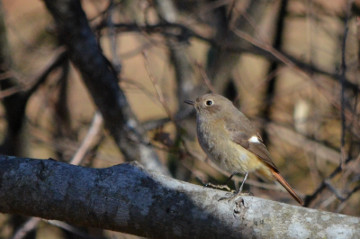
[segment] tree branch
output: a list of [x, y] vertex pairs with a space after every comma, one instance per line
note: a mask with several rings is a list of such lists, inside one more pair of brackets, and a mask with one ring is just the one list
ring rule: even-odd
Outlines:
[[[177, 82], [178, 112], [189, 111], [189, 107], [186, 106], [183, 102], [187, 99], [191, 99], [195, 97], [195, 92], [194, 71], [189, 55], [189, 45], [187, 39], [179, 39], [177, 40], [169, 38], [166, 38], [166, 42], [169, 50], [171, 61], [174, 66], [175, 74], [175, 78]], [[170, 0], [156, 0], [155, 2], [158, 13], [162, 20], [163, 18], [165, 23], [176, 23], [178, 19], [178, 13], [176, 8], [174, 2]]]
[[[143, 31], [149, 33], [160, 33], [167, 37], [172, 37], [182, 41], [188, 42], [191, 38], [195, 38], [207, 43], [212, 46], [221, 48], [225, 51], [229, 51], [235, 53], [243, 53], [245, 52], [265, 57], [269, 60], [282, 64], [285, 63], [277, 57], [280, 56], [286, 59], [299, 69], [308, 74], [319, 74], [331, 77], [332, 80], [337, 81], [341, 76], [335, 72], [329, 72], [315, 65], [306, 63], [283, 51], [277, 51], [279, 56], [276, 56], [268, 49], [257, 46], [250, 42], [250, 45], [235, 45], [227, 44], [225, 45], [221, 42], [197, 33], [187, 26], [177, 23], [169, 23], [162, 23], [150, 25], [139, 25], [135, 23], [123, 24], [125, 23], [114, 24], [114, 27], [120, 32], [139, 32]], [[356, 92], [360, 92], [360, 86], [357, 84], [352, 82], [345, 78], [343, 83], [345, 88], [348, 90], [352, 90]], [[101, 23], [97, 29], [101, 29], [106, 27], [106, 23]]]
[[102, 53], [94, 35], [90, 28], [85, 14], [79, 0], [45, 0], [46, 5], [55, 20], [60, 39], [67, 47], [70, 58], [81, 74], [85, 84], [89, 91], [96, 105], [99, 109], [104, 118], [105, 125], [115, 140], [127, 160], [139, 160], [147, 169], [158, 170], [165, 174], [169, 174], [166, 168], [162, 166], [155, 152], [144, 135], [145, 132], [138, 122], [129, 105], [123, 91], [119, 88], [116, 74], [109, 62]]
[[86, 168], [50, 160], [25, 159], [6, 156], [0, 156], [0, 212], [61, 220], [80, 226], [104, 228], [154, 238], [263, 238], [271, 235], [275, 238], [337, 238], [341, 237], [360, 238], [359, 218], [337, 214], [285, 204], [248, 196], [244, 196], [237, 201], [218, 200], [227, 194], [222, 191], [203, 187], [176, 180], [159, 174], [146, 172], [139, 166], [135, 164], [124, 164], [102, 169]]

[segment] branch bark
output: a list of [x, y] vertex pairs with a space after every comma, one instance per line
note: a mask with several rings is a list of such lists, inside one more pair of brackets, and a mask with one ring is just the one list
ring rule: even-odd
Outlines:
[[125, 95], [118, 85], [118, 80], [116, 74], [108, 60], [104, 56], [89, 25], [85, 14], [82, 8], [79, 0], [44, 0], [45, 4], [55, 20], [60, 39], [67, 47], [70, 58], [81, 74], [85, 84], [89, 91], [96, 105], [99, 109], [104, 118], [105, 125], [115, 140], [127, 160], [138, 160], [148, 169], [160, 171], [165, 174], [169, 174], [167, 170], [160, 162], [155, 152], [148, 142], [147, 138], [144, 136], [145, 132], [138, 122], [129, 105]]
[[154, 238], [263, 238], [267, 237], [276, 238], [360, 238], [359, 218], [280, 203], [249, 196], [243, 196], [239, 201], [218, 200], [227, 194], [218, 190], [206, 188], [177, 180], [152, 172], [147, 172], [136, 164], [124, 164], [102, 169], [86, 168], [67, 164], [51, 160], [41, 160], [0, 156], [0, 212], [61, 220], [80, 226], [95, 227], [119, 231]]

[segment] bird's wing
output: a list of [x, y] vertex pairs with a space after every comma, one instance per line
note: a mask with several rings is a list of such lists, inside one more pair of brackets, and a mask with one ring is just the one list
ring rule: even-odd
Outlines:
[[[251, 125], [251, 129], [245, 129], [244, 127], [240, 126], [239, 125], [229, 121], [225, 123], [226, 127], [229, 132], [231, 140], [249, 151], [253, 153], [261, 159], [265, 163], [272, 168], [277, 172], [278, 172], [278, 170], [276, 166], [273, 162], [270, 154], [259, 135], [254, 129]], [[250, 121], [246, 118], [250, 126]]]

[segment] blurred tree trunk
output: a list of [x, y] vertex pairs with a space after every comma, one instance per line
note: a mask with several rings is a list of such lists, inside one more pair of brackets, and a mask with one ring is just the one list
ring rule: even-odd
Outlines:
[[[0, 98], [2, 101], [5, 110], [7, 125], [7, 130], [5, 138], [0, 146], [0, 153], [4, 154], [13, 155], [21, 155], [22, 149], [22, 144], [23, 140], [20, 138], [23, 126], [23, 122], [25, 113], [26, 99], [25, 95], [21, 88], [18, 81], [12, 76], [11, 69], [12, 62], [10, 53], [10, 49], [7, 38], [6, 28], [4, 20], [4, 12], [2, 6], [2, 2], [0, 2], [0, 74], [4, 76], [0, 81], [0, 87], [1, 91]], [[15, 90], [8, 96], [3, 96], [4, 92]]]
[[[269, 79], [265, 88], [265, 95], [262, 102], [264, 106], [259, 114], [260, 118], [264, 119], [265, 123], [271, 120], [271, 107], [276, 93], [277, 77], [275, 73], [278, 69], [279, 63], [275, 61], [272, 61], [268, 70], [268, 75], [273, 76]], [[275, 35], [274, 37], [273, 48], [279, 51], [283, 50], [282, 49], [284, 29], [285, 27], [286, 11], [288, 4], [288, 0], [281, 0], [275, 27]], [[268, 142], [268, 135], [266, 129], [265, 131], [266, 124], [260, 124], [264, 126], [261, 129], [261, 133], [263, 141], [266, 145]]]
[[[182, 41], [177, 39], [167, 38], [166, 41], [169, 49], [171, 62], [172, 62], [175, 72], [176, 85], [177, 87], [176, 96], [178, 105], [176, 114], [174, 114], [174, 119], [182, 115], [185, 115], [194, 110], [183, 102], [189, 99], [194, 99], [198, 96], [198, 92], [196, 90], [195, 77], [193, 64], [190, 60], [189, 43], [185, 41]], [[156, 0], [155, 2], [160, 18], [169, 23], [178, 23], [178, 13], [173, 1], [171, 0]], [[193, 132], [195, 122], [192, 116], [191, 118], [186, 119], [181, 122], [174, 122], [177, 129], [173, 147], [179, 150], [181, 144], [180, 140], [189, 135], [192, 140], [196, 136]], [[189, 170], [183, 167], [178, 154], [175, 156], [169, 156], [169, 162], [168, 162], [170, 169], [177, 179], [187, 180], [191, 174]], [[187, 133], [187, 135], [182, 134], [184, 128]]]
[[[216, 29], [216, 34], [215, 38], [222, 46], [235, 47], [249, 45], [249, 43], [235, 35], [232, 30], [235, 28], [252, 35], [256, 32], [256, 26], [251, 25], [252, 22], [259, 24], [268, 6], [273, 1], [267, 0], [252, 0], [247, 3], [248, 5], [241, 14], [239, 17], [234, 14], [239, 14], [233, 11], [234, 6], [225, 5], [216, 9], [214, 12], [214, 18]], [[209, 77], [212, 81], [217, 93], [225, 95], [230, 99], [234, 99], [236, 96], [235, 87], [231, 87], [232, 78], [233, 70], [237, 65], [240, 58], [241, 54], [222, 49], [222, 47], [214, 48], [216, 47], [211, 47], [208, 53], [208, 61], [207, 70]], [[236, 0], [235, 2], [232, 4], [236, 4]], [[227, 93], [226, 90], [230, 90]]]

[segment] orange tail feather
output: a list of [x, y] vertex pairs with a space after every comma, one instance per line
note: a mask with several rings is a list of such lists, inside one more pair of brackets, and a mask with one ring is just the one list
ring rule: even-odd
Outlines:
[[292, 188], [281, 175], [277, 172], [273, 170], [271, 170], [272, 172], [272, 174], [276, 179], [289, 193], [299, 204], [303, 205], [304, 203], [302, 199], [298, 196]]

